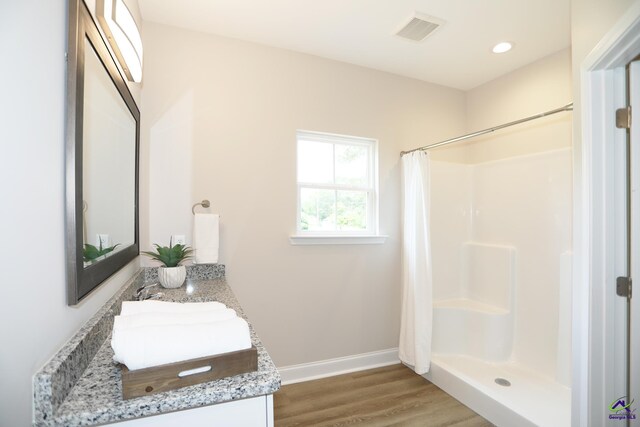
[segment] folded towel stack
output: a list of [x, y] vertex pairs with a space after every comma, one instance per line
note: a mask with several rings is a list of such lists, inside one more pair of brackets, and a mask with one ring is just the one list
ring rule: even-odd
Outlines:
[[125, 316], [143, 313], [188, 313], [212, 311], [220, 309], [225, 309], [226, 307], [223, 303], [217, 302], [193, 303], [177, 303], [149, 300], [144, 301], [125, 301], [122, 303], [121, 316]]
[[251, 339], [247, 321], [237, 316], [235, 311], [218, 302], [194, 303], [173, 303], [157, 301], [143, 301], [141, 302], [123, 302], [120, 316], [115, 316], [111, 344], [114, 351], [114, 360], [127, 366], [129, 371], [202, 357], [251, 348]]

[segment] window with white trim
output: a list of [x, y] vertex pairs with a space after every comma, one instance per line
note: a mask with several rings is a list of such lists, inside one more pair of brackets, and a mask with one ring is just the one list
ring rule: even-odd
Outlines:
[[373, 139], [304, 131], [297, 131], [297, 232], [299, 236], [374, 236], [378, 233], [377, 156], [377, 141]]

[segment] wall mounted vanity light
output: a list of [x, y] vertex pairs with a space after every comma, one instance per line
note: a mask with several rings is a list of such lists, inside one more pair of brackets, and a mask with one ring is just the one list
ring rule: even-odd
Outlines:
[[125, 4], [123, 0], [96, 0], [96, 9], [97, 17], [101, 27], [106, 35], [109, 43], [128, 80], [135, 82], [140, 82], [142, 78], [142, 61], [143, 51], [140, 33], [132, 14]]

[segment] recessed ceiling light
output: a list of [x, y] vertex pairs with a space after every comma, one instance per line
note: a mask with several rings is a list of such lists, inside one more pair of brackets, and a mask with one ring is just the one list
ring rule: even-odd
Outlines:
[[508, 51], [513, 47], [512, 43], [508, 42], [500, 42], [494, 46], [492, 50], [493, 52], [498, 54], [500, 53], [504, 53]]

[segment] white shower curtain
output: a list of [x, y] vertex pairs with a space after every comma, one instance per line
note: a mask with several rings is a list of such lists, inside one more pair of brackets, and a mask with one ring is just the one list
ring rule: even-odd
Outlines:
[[429, 224], [430, 206], [429, 171], [430, 166], [428, 154], [421, 150], [402, 156], [404, 195], [403, 217], [404, 221], [402, 263], [402, 305], [399, 356], [400, 360], [413, 368], [416, 373], [423, 374], [429, 371], [431, 359], [432, 324], [432, 267]]

